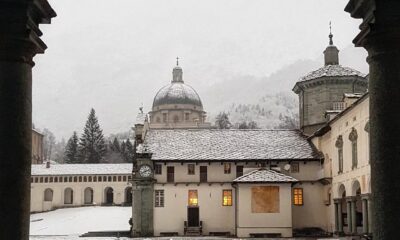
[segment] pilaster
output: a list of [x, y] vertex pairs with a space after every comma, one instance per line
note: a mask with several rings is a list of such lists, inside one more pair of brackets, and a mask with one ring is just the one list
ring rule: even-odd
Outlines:
[[0, 123], [0, 157], [0, 217], [0, 239], [29, 239], [30, 199], [31, 152], [32, 106], [32, 77], [33, 57], [39, 53], [44, 53], [46, 46], [40, 38], [42, 33], [39, 29], [39, 24], [50, 23], [51, 18], [56, 17], [55, 13], [46, 0], [0, 0], [0, 7]]

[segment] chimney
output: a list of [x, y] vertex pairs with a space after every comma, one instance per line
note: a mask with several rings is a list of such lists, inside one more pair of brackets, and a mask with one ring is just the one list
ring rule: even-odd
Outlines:
[[46, 168], [50, 168], [50, 161], [47, 161], [46, 164]]

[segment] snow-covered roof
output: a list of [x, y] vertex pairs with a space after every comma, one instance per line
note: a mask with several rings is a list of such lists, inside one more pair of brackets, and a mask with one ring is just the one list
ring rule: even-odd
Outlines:
[[46, 168], [46, 164], [36, 165], [32, 165], [31, 172], [31, 176], [46, 175], [94, 175], [125, 174], [132, 174], [132, 164], [126, 163], [128, 164], [61, 164], [51, 165], [50, 163], [50, 168]]
[[273, 170], [265, 169], [259, 169], [252, 171], [240, 177], [236, 178], [233, 182], [240, 183], [259, 183], [263, 182], [268, 183], [286, 183], [297, 182], [298, 180], [290, 176], [277, 172]]
[[203, 160], [207, 161], [214, 160], [289, 160], [314, 160], [322, 158], [312, 145], [300, 131], [296, 130], [229, 130], [207, 129], [183, 129], [179, 130], [175, 129], [170, 130], [150, 129], [145, 138], [144, 144], [147, 151], [152, 153], [152, 160], [188, 160], [199, 161]]
[[186, 84], [182, 82], [174, 82], [165, 86], [159, 90], [154, 99], [153, 104], [153, 108], [160, 105], [167, 104], [192, 104], [198, 106], [202, 108], [202, 103], [198, 94], [193, 88]]
[[327, 65], [323, 67], [309, 73], [307, 75], [302, 77], [298, 82], [302, 82], [322, 77], [329, 77], [348, 76], [355, 76], [366, 77], [366, 75], [358, 71], [348, 67], [344, 67], [340, 65]]
[[363, 96], [365, 94], [363, 93], [344, 93], [344, 97], [347, 98], [359, 98]]

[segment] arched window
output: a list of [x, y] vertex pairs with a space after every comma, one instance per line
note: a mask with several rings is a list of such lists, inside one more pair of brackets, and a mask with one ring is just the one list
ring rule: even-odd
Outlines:
[[92, 204], [93, 202], [93, 189], [89, 187], [85, 189], [84, 192], [84, 204]]
[[337, 147], [338, 151], [338, 174], [342, 173], [343, 171], [343, 139], [341, 135], [339, 135], [336, 141], [335, 146]]
[[64, 191], [64, 204], [72, 204], [73, 202], [73, 190], [70, 188], [66, 188]]
[[351, 141], [352, 151], [352, 169], [357, 168], [358, 163], [357, 144], [357, 140], [358, 136], [357, 132], [353, 127], [352, 130], [350, 134], [349, 135], [349, 140]]
[[45, 188], [44, 195], [44, 201], [50, 201], [50, 203], [53, 199], [53, 190], [48, 188], [46, 190]]

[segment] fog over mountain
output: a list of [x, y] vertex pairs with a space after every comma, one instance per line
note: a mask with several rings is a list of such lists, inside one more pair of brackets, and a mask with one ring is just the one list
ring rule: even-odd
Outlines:
[[37, 128], [47, 128], [54, 132], [58, 140], [69, 137], [74, 130], [80, 133], [91, 108], [95, 108], [105, 135], [129, 130], [141, 105], [149, 112], [155, 93], [163, 86], [170, 82], [176, 55], [181, 58], [180, 62], [184, 72], [184, 81], [198, 91], [211, 122], [219, 111], [229, 111], [234, 104], [262, 104], [264, 97], [279, 94], [298, 100], [291, 90], [295, 82], [303, 75], [323, 65], [322, 53], [328, 43], [329, 21], [333, 22], [334, 41], [340, 50], [340, 63], [367, 74], [366, 54], [363, 49], [354, 48], [351, 42], [358, 30], [358, 22], [351, 18], [343, 10], [347, 0], [272, 1], [256, 0], [202, 0], [139, 1], [119, 0], [118, 4], [103, 0], [83, 0], [79, 2], [64, 0], [50, 2], [58, 14], [51, 25], [43, 26], [44, 40], [49, 47], [45, 54], [35, 57], [36, 65], [33, 72], [33, 120]]

